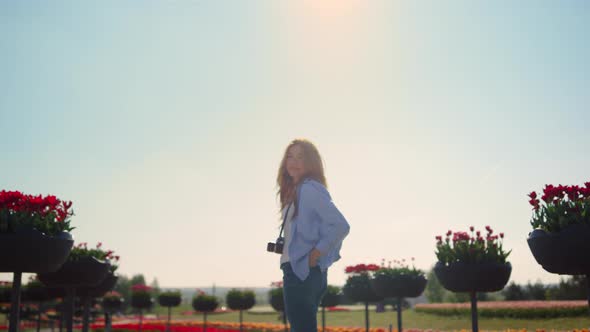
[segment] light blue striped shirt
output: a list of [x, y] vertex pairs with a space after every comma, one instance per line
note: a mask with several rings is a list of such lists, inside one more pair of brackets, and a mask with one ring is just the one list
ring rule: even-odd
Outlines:
[[350, 230], [349, 224], [342, 214], [334, 204], [328, 191], [322, 184], [315, 180], [307, 178], [301, 183], [298, 194], [298, 212], [291, 225], [292, 238], [288, 246], [289, 260], [296, 276], [302, 281], [306, 279], [309, 274], [309, 254], [314, 247], [321, 253], [318, 263], [322, 271], [326, 271], [332, 264], [340, 259], [340, 250], [344, 239], [348, 234]]

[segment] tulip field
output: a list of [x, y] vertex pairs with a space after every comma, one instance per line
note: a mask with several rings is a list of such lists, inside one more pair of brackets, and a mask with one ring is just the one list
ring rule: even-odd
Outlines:
[[[587, 301], [488, 301], [478, 302], [478, 311], [480, 317], [495, 317], [500, 318], [504, 317], [523, 318], [546, 318], [569, 317], [581, 317], [588, 316], [589, 309]], [[441, 315], [445, 316], [460, 315], [466, 315], [470, 314], [470, 303], [434, 303], [430, 304], [418, 304], [414, 307], [417, 312]]]
[[[503, 301], [501, 302], [480, 302], [478, 306], [480, 311], [480, 331], [525, 332], [573, 331], [582, 332], [590, 332], [590, 315], [585, 301]], [[438, 304], [419, 304], [413, 309], [404, 310], [404, 332], [433, 332], [470, 331], [471, 324], [468, 312], [469, 303], [440, 303]], [[364, 313], [361, 307], [352, 306], [326, 312], [326, 332], [364, 332]], [[255, 332], [282, 332], [284, 328], [278, 313], [268, 310], [244, 312], [244, 331]], [[583, 315], [576, 317], [535, 318], [516, 318], [512, 317], [498, 318], [489, 317], [486, 310], [516, 310], [520, 313], [524, 310], [560, 310], [559, 307], [577, 310]], [[203, 332], [203, 318], [201, 314], [192, 312], [185, 305], [174, 309], [172, 332]], [[208, 315], [207, 332], [239, 332], [238, 312], [220, 310]], [[389, 332], [389, 326], [392, 325], [392, 331], [396, 331], [395, 313], [388, 307], [389, 311], [377, 313], [373, 307], [370, 312], [371, 332]], [[158, 308], [154, 314], [148, 314], [143, 320], [142, 331], [165, 331], [166, 325], [165, 315]], [[138, 331], [138, 317], [130, 316], [117, 316], [113, 322], [113, 332]], [[99, 318], [91, 327], [91, 331], [103, 332], [105, 323]], [[22, 330], [29, 332], [33, 332], [33, 324], [22, 322]], [[321, 314], [318, 313], [318, 325], [321, 325]], [[6, 326], [0, 324], [0, 330], [5, 330]]]
[[[512, 317], [500, 318], [494, 318], [484, 315], [480, 315], [480, 331], [509, 331], [513, 332], [532, 331], [538, 332], [545, 331], [590, 331], [590, 313], [576, 317], [534, 318], [525, 319]], [[410, 332], [441, 331], [471, 331], [471, 323], [469, 315], [460, 311], [456, 313], [444, 315], [424, 312], [429, 306], [436, 308], [464, 308], [468, 303], [456, 304], [447, 304], [417, 305], [415, 309], [404, 310], [404, 331]], [[326, 312], [326, 332], [364, 332], [364, 313], [360, 307], [351, 307], [351, 311], [341, 311], [337, 310]], [[527, 301], [509, 302], [479, 302], [480, 313], [485, 312], [489, 308], [514, 308], [518, 310], [540, 308], [549, 308], [553, 310], [561, 306], [569, 308], [579, 308], [583, 306], [587, 313], [587, 303], [583, 301], [548, 301], [544, 304], [539, 301]], [[266, 311], [262, 312], [244, 312], [244, 331], [283, 331], [283, 326], [276, 312]], [[217, 312], [208, 315], [207, 332], [239, 331], [238, 312]], [[202, 332], [202, 314], [187, 315], [187, 308], [179, 307], [175, 312], [172, 332]], [[370, 312], [371, 332], [388, 332], [391, 323], [392, 331], [396, 331], [395, 313], [390, 309], [385, 312], [376, 313], [373, 307]], [[163, 315], [155, 316], [144, 321], [142, 331], [164, 331], [166, 323]], [[113, 329], [130, 331], [137, 330], [137, 321], [127, 318], [113, 323]], [[91, 327], [97, 331], [102, 328], [102, 324], [97, 324]], [[321, 313], [318, 313], [318, 325], [321, 325]]]

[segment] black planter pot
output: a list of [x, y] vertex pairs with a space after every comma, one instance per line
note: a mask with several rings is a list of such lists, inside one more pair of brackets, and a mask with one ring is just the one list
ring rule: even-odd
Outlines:
[[123, 298], [103, 298], [102, 305], [104, 311], [109, 312], [116, 312], [121, 310], [124, 302]]
[[55, 236], [48, 236], [33, 229], [22, 229], [14, 233], [0, 233], [0, 252], [9, 254], [0, 255], [0, 272], [20, 272], [43, 273], [56, 271], [67, 259], [73, 244], [73, 239], [69, 233], [63, 232]]
[[109, 264], [98, 260], [93, 257], [84, 257], [74, 261], [66, 261], [58, 271], [39, 274], [39, 280], [49, 287], [72, 287], [76, 288], [83, 287], [91, 287], [96, 286], [102, 282], [106, 277], [109, 271]]
[[181, 301], [182, 300], [180, 296], [173, 296], [162, 294], [158, 296], [158, 302], [161, 306], [166, 307], [175, 307], [180, 305]]
[[342, 289], [344, 296], [351, 300], [355, 302], [362, 302], [367, 303], [377, 302], [383, 300], [383, 297], [377, 295], [371, 286], [370, 280], [368, 276], [354, 276], [349, 278], [346, 283]]
[[9, 332], [16, 332], [18, 328], [20, 316], [19, 312], [21, 292], [21, 280], [23, 272], [39, 273], [55, 271], [66, 261], [73, 244], [73, 240], [70, 234], [66, 232], [53, 236], [48, 236], [30, 227], [19, 227], [14, 232], [8, 233], [0, 233], [0, 252], [10, 254], [4, 254], [0, 256], [0, 272], [13, 272], [13, 283], [11, 297], [11, 310], [9, 328]]
[[320, 303], [320, 306], [324, 308], [327, 307], [332, 307], [336, 306], [341, 303], [341, 295], [339, 294], [329, 293], [328, 291], [323, 297]]
[[590, 262], [584, 253], [590, 252], [590, 226], [579, 224], [570, 226], [556, 233], [548, 233], [540, 229], [533, 230], [529, 235], [527, 242], [532, 253], [537, 262], [547, 271], [551, 273], [571, 275], [585, 275], [590, 274]]
[[23, 301], [28, 302], [43, 302], [47, 301], [51, 299], [48, 290], [48, 288], [44, 286], [37, 286], [33, 287], [25, 287], [22, 293], [22, 297]]
[[50, 299], [65, 298], [67, 294], [66, 293], [66, 289], [62, 287], [47, 287], [47, 292]]
[[3, 287], [1, 288], [0, 289], [0, 303], [10, 303], [11, 301], [11, 294], [12, 290], [11, 288]]
[[498, 291], [504, 288], [510, 277], [511, 271], [511, 264], [508, 262], [504, 264], [500, 263], [480, 263], [476, 264], [454, 263], [446, 265], [438, 261], [434, 268], [434, 272], [441, 283], [443, 287], [453, 292], [491, 292]]
[[285, 310], [285, 306], [284, 302], [283, 291], [281, 288], [280, 291], [276, 290], [273, 289], [269, 294], [269, 301], [271, 305], [271, 306], [275, 311], [282, 312]]
[[399, 297], [403, 298], [420, 296], [423, 292], [427, 283], [427, 279], [423, 276], [412, 276], [406, 275], [392, 276], [378, 275], [370, 281], [371, 286], [376, 294], [384, 298]]
[[94, 298], [103, 296], [114, 288], [118, 279], [119, 278], [109, 271], [105, 278], [97, 285], [93, 287], [83, 287], [76, 290], [77, 295], [81, 297], [90, 297]]
[[132, 294], [131, 299], [131, 303], [130, 303], [133, 308], [140, 309], [148, 309], [152, 307], [154, 303], [154, 301], [149, 294]]

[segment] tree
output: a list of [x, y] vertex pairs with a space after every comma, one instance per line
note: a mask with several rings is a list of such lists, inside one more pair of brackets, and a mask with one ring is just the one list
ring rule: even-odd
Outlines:
[[530, 284], [532, 283], [528, 282], [525, 288], [526, 299], [531, 300], [545, 300], [546, 298], [546, 287], [539, 281], [538, 281], [534, 284]]
[[427, 276], [428, 281], [427, 286], [425, 291], [425, 295], [430, 303], [444, 302], [445, 293], [447, 292], [440, 283], [433, 269], [428, 271]]
[[133, 275], [130, 281], [131, 285], [132, 286], [140, 284], [142, 285], [146, 285], [145, 276], [144, 278], [143, 274], [135, 274], [137, 275]]
[[118, 278], [117, 282], [114, 288], [115, 291], [117, 292], [128, 302], [131, 296], [131, 282], [129, 278], [123, 275], [119, 275]]
[[547, 298], [551, 300], [581, 300], [586, 299], [587, 289], [587, 282], [585, 276], [575, 275], [568, 278], [562, 279], [560, 277], [560, 281], [558, 285], [551, 287], [547, 288]]
[[505, 300], [509, 301], [524, 300], [525, 300], [525, 292], [524, 292], [522, 287], [514, 282], [512, 282], [504, 289], [503, 293]]
[[150, 285], [151, 289], [152, 287], [153, 293], [156, 296], [161, 292], [157, 278], [156, 279], [155, 277]]

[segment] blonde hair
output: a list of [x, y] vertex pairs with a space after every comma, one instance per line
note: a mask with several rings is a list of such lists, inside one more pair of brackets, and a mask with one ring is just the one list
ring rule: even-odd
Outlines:
[[325, 178], [323, 161], [318, 150], [313, 143], [306, 139], [294, 139], [286, 148], [280, 165], [277, 177], [277, 196], [279, 197], [281, 205], [281, 210], [292, 201], [290, 199], [295, 197], [296, 195], [295, 191], [298, 183], [294, 183], [293, 178], [287, 173], [286, 164], [287, 156], [290, 148], [296, 145], [300, 146], [303, 151], [303, 157], [304, 173], [300, 180], [301, 181], [306, 178], [310, 178], [315, 180], [327, 187], [327, 183]]

